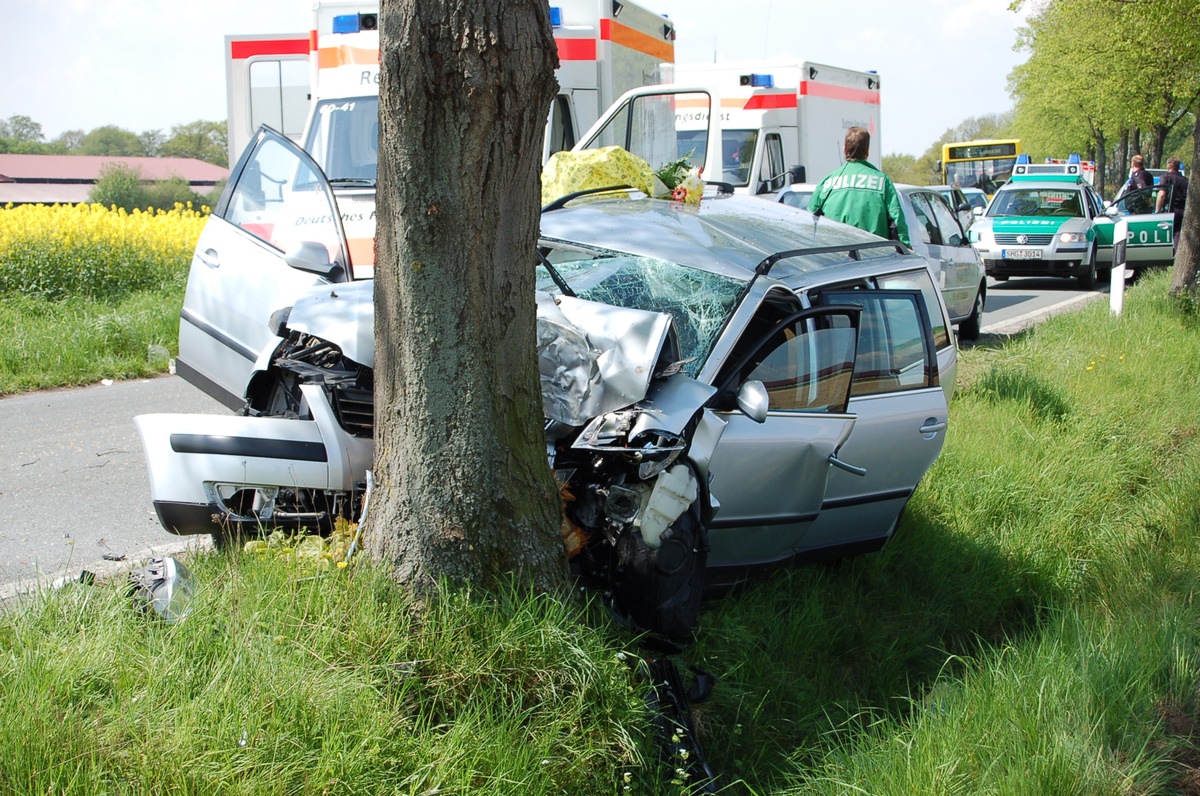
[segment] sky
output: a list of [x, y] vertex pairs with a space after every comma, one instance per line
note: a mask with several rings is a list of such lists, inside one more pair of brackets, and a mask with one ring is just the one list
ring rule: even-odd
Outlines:
[[[67, 131], [115, 125], [136, 133], [226, 117], [224, 35], [305, 32], [311, 27], [312, 0], [104, 0], [0, 0], [0, 120], [21, 114], [40, 124], [48, 141]], [[677, 0], [638, 0], [646, 7], [676, 22], [676, 63], [761, 60], [798, 62], [804, 60], [879, 73], [882, 85], [881, 134], [883, 153], [921, 154], [941, 135], [967, 118], [1006, 111], [1012, 106], [1006, 88], [1009, 72], [1026, 57], [1012, 49], [1024, 15], [1008, 11], [1008, 0]]]

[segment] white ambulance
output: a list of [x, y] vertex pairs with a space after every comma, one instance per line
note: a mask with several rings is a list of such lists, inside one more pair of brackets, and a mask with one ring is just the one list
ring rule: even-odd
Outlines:
[[[374, 178], [379, 76], [378, 2], [322, 1], [314, 5], [314, 27], [309, 33], [225, 37], [230, 166], [236, 162], [258, 127], [264, 123], [305, 145], [331, 178], [352, 176], [347, 168]], [[629, 0], [558, 0], [550, 4], [549, 11], [561, 66], [555, 73], [561, 89], [550, 112], [543, 160], [555, 151], [570, 149], [617, 97], [633, 87], [669, 81], [661, 68], [674, 62], [675, 24]]]
[[727, 183], [740, 193], [771, 196], [790, 183], [817, 182], [842, 164], [845, 131], [855, 125], [871, 132], [871, 156], [877, 163], [882, 151], [880, 135], [880, 75], [805, 61], [798, 64], [726, 63], [675, 66], [671, 84], [636, 88], [626, 93], [584, 137], [576, 150], [621, 144], [657, 167], [684, 156], [694, 165], [702, 167], [704, 180]]

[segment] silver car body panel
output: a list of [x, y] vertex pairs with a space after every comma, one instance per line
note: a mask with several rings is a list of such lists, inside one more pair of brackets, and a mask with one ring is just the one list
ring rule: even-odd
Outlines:
[[658, 358], [671, 328], [671, 316], [643, 310], [617, 307], [567, 296], [554, 296], [538, 292], [537, 297], [537, 346], [545, 416], [572, 426], [581, 426], [598, 417], [637, 402], [646, 396]]

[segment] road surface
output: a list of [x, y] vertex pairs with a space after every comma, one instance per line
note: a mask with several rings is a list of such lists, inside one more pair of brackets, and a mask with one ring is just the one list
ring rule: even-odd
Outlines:
[[159, 525], [150, 502], [149, 487], [141, 445], [132, 420], [135, 415], [154, 412], [223, 413], [229, 411], [175, 375], [74, 389], [46, 391], [0, 398], [0, 574], [0, 601], [39, 582], [78, 577], [83, 569], [102, 575], [149, 557], [153, 548], [182, 549], [186, 540], [170, 535]]

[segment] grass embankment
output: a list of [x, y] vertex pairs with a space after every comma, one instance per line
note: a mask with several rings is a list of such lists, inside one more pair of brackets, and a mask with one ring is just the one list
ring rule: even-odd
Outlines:
[[[1158, 273], [1129, 289], [1124, 317], [1112, 318], [1102, 303], [1052, 320], [1001, 346], [964, 350], [946, 448], [912, 501], [895, 541], [881, 554], [782, 571], [706, 607], [696, 641], [682, 657], [720, 677], [712, 698], [694, 709], [703, 745], [726, 793], [901, 794], [1137, 794], [1194, 792], [1200, 778], [1196, 723], [1200, 713], [1200, 607], [1197, 603], [1200, 515], [1200, 320], [1166, 299], [1167, 276]], [[32, 598], [0, 622], [0, 793], [467, 793], [524, 794], [679, 793], [674, 761], [657, 764], [629, 655], [637, 645], [598, 615], [543, 600], [450, 593], [426, 613], [363, 559], [314, 579], [307, 568], [272, 557], [209, 553], [189, 559], [199, 588], [192, 616], [173, 627], [136, 613], [119, 583], [73, 586]]]
[[201, 212], [182, 207], [169, 212], [111, 211], [96, 205], [23, 206], [0, 209], [0, 326], [5, 332], [0, 344], [0, 396], [42, 388], [94, 383], [103, 378], [121, 379], [166, 373], [170, 357], [177, 352], [178, 325], [188, 267], [205, 216]]

